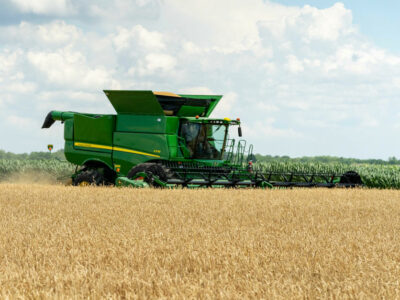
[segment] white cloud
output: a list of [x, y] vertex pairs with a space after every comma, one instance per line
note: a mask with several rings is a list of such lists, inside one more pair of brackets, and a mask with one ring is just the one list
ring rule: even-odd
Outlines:
[[177, 63], [176, 59], [172, 56], [167, 54], [161, 53], [148, 53], [144, 58], [144, 59], [139, 62], [139, 69], [138, 71], [141, 76], [148, 76], [153, 74], [157, 72], [160, 72], [164, 74], [173, 70]]
[[29, 0], [11, 0], [22, 12], [29, 13], [42, 14], [46, 15], [50, 14], [65, 15], [72, 12], [72, 7], [68, 0], [33, 0], [35, 1]]
[[262, 66], [266, 71], [270, 73], [274, 73], [276, 70], [276, 65], [272, 62], [268, 62], [268, 61], [264, 63], [263, 62]]
[[150, 31], [140, 25], [136, 25], [131, 29], [129, 30], [125, 28], [119, 28], [118, 33], [113, 39], [115, 46], [118, 51], [125, 49], [134, 50], [132, 46], [137, 44], [148, 51], [155, 51], [164, 49], [165, 47], [164, 39], [165, 39], [161, 33], [156, 31]]
[[26, 46], [35, 47], [45, 46], [52, 48], [68, 44], [72, 45], [77, 42], [83, 43], [85, 42], [84, 37], [80, 29], [75, 26], [60, 20], [56, 20], [49, 23], [37, 25], [23, 21], [17, 26], [12, 26], [1, 28], [0, 33], [0, 38], [3, 43], [9, 44], [13, 43]]
[[0, 77], [2, 73], [8, 73], [12, 70], [13, 70], [16, 64], [17, 60], [17, 58], [21, 55], [21, 51], [11, 51], [7, 49], [6, 49], [1, 52], [0, 53]]
[[58, 44], [74, 42], [78, 40], [82, 41], [82, 35], [80, 31], [76, 26], [67, 24], [63, 21], [56, 21], [45, 25], [37, 25], [35, 29], [39, 38], [46, 43], [60, 43]]
[[393, 78], [393, 81], [392, 81], [395, 87], [400, 88], [400, 77]]
[[185, 41], [184, 43], [183, 41], [183, 49], [186, 53], [191, 54], [195, 54], [193, 55], [200, 54], [202, 51], [203, 50], [194, 43], [189, 41]]
[[[174, 25], [180, 26], [180, 34], [188, 40], [196, 39], [196, 44], [203, 48], [206, 47], [225, 54], [238, 52], [250, 49], [259, 42], [258, 32], [256, 22], [262, 12], [256, 10], [264, 5], [259, 1], [250, 0], [244, 6], [241, 1], [235, 0], [231, 1], [223, 0], [216, 2], [210, 1], [194, 2], [174, 0], [167, 1], [163, 7], [164, 11], [163, 17], [171, 19], [175, 18]], [[220, 19], [223, 15], [223, 21]], [[252, 18], [251, 22], [248, 18]]]
[[56, 52], [28, 52], [27, 57], [30, 63], [44, 74], [50, 82], [62, 86], [66, 86], [85, 89], [100, 89], [105, 86], [110, 86], [112, 82], [111, 76], [106, 69], [100, 66], [92, 68], [88, 66], [85, 56], [81, 53], [76, 51], [71, 51], [68, 49], [61, 49]]
[[8, 92], [18, 94], [34, 94], [32, 93], [36, 92], [37, 88], [36, 84], [31, 82], [12, 82], [6, 86], [3, 90], [6, 92]]
[[335, 41], [339, 38], [355, 32], [355, 29], [352, 23], [352, 14], [350, 10], [346, 9], [343, 3], [337, 3], [327, 9], [319, 9], [306, 5], [301, 11], [295, 23], [304, 25], [304, 28], [307, 33], [307, 36], [311, 39]]
[[179, 89], [179, 94], [196, 94], [211, 95], [215, 94], [209, 87], [201, 86], [197, 86], [195, 87], [188, 87]]
[[287, 61], [286, 65], [285, 65], [288, 70], [293, 73], [298, 73], [304, 71], [303, 61], [302, 63], [296, 56], [292, 55], [288, 55], [287, 57]]
[[212, 114], [212, 117], [220, 118], [229, 117], [234, 118], [239, 117], [241, 116], [234, 116], [230, 115], [237, 111], [234, 107], [238, 105], [238, 95], [234, 92], [229, 92], [225, 94]]
[[360, 123], [361, 127], [368, 128], [377, 128], [379, 125], [379, 121], [372, 117], [368, 117], [368, 116]]
[[268, 103], [264, 102], [258, 102], [256, 105], [258, 110], [265, 111], [270, 113], [271, 112], [276, 112], [280, 111], [280, 108], [275, 104]]
[[277, 119], [271, 118], [267, 118], [262, 121], [257, 121], [251, 125], [243, 124], [244, 130], [244, 134], [245, 132], [247, 137], [256, 138], [262, 137], [267, 138], [300, 138], [304, 135], [300, 132], [298, 132], [291, 128], [281, 128], [275, 125]]
[[323, 67], [327, 72], [334, 70], [339, 70], [362, 75], [363, 74], [369, 74], [377, 69], [380, 69], [384, 65], [389, 67], [393, 66], [400, 65], [400, 57], [388, 54], [387, 52], [382, 49], [378, 49], [369, 44], [361, 43], [357, 45], [349, 44], [344, 45], [336, 50], [336, 52], [325, 60]]
[[39, 123], [38, 122], [38, 121], [28, 117], [24, 116], [23, 117], [15, 115], [11, 115], [6, 118], [7, 123], [8, 123], [13, 126], [16, 126], [20, 128], [28, 130], [28, 129], [37, 128]]

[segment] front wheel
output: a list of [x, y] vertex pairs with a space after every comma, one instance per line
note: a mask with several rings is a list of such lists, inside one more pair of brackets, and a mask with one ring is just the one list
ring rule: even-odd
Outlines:
[[103, 174], [96, 169], [87, 169], [89, 170], [84, 170], [78, 174], [77, 174], [73, 180], [73, 185], [78, 186], [100, 185], [102, 185], [107, 184]]
[[157, 178], [163, 182], [167, 181], [168, 175], [168, 171], [163, 165], [156, 163], [143, 163], [132, 167], [132, 169], [128, 172], [127, 177], [128, 179], [132, 179], [139, 173], [144, 173], [147, 175], [144, 179], [144, 181], [153, 187], [163, 187], [163, 185], [162, 185], [155, 180], [153, 176], [157, 176]]

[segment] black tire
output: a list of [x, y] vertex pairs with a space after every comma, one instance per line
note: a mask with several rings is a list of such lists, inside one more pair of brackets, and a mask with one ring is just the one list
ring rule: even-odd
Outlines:
[[82, 171], [78, 174], [76, 176], [73, 181], [73, 185], [77, 186], [96, 185], [105, 185], [107, 182], [103, 174], [96, 169], [88, 169]]
[[340, 181], [341, 184], [348, 184], [357, 185], [361, 185], [363, 184], [362, 180], [360, 176], [357, 172], [353, 171], [348, 171], [341, 176]]
[[161, 187], [158, 183], [154, 181], [153, 175], [157, 176], [162, 181], [166, 182], [168, 178], [168, 171], [163, 165], [156, 163], [142, 163], [131, 168], [127, 175], [127, 179], [132, 179], [136, 174], [141, 172], [146, 173], [147, 177], [145, 178], [145, 182], [149, 184], [150, 186], [155, 187]]

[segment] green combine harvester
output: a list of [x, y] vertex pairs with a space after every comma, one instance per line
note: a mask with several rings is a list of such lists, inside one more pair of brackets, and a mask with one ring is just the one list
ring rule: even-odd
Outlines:
[[241, 119], [232, 120], [228, 118], [216, 119], [209, 117], [222, 97], [218, 95], [179, 95], [166, 92], [105, 90], [106, 95], [116, 111], [117, 115], [103, 115], [72, 112], [52, 111], [47, 115], [42, 128], [50, 128], [55, 121], [64, 122], [65, 155], [68, 161], [78, 166], [72, 177], [73, 185], [108, 185], [140, 187], [225, 187], [270, 187], [274, 186], [287, 187], [352, 187], [363, 184], [360, 177], [357, 173], [351, 171], [344, 174], [332, 174], [280, 173], [262, 169], [253, 164], [252, 145], [246, 146], [246, 141], [241, 139], [235, 141], [228, 134], [232, 127], [237, 127], [238, 136], [242, 138]]

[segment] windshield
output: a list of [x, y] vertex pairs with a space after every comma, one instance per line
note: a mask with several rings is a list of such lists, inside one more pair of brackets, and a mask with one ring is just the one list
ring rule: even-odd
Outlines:
[[184, 145], [188, 153], [187, 154], [190, 158], [211, 159], [220, 160], [225, 150], [225, 146], [227, 137], [227, 133], [228, 125], [224, 124], [206, 124], [185, 122], [181, 124], [180, 136], [184, 141]]

